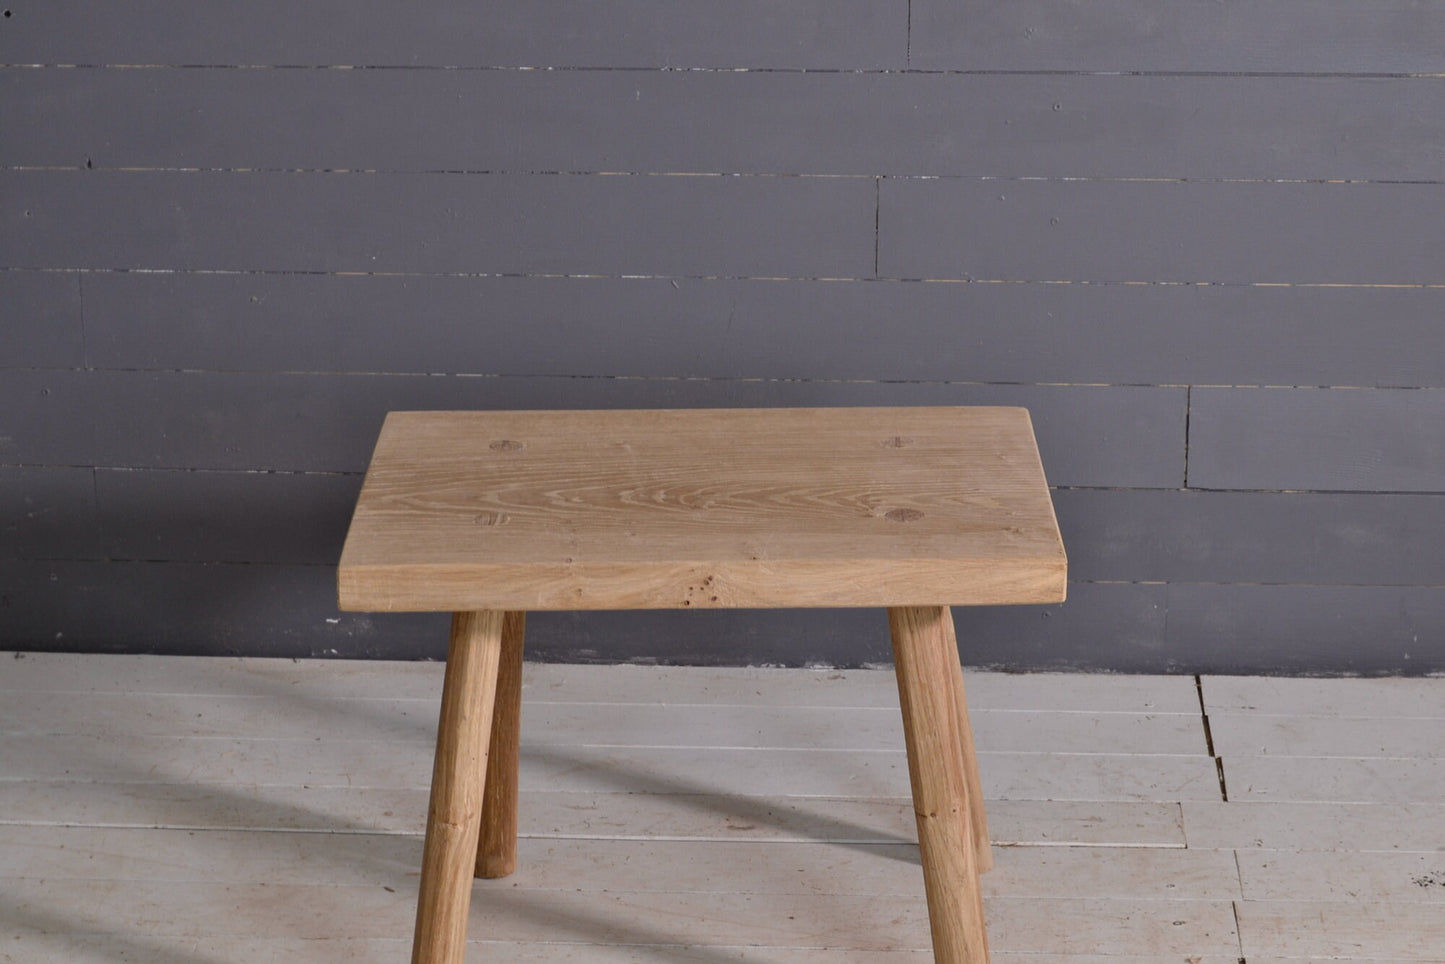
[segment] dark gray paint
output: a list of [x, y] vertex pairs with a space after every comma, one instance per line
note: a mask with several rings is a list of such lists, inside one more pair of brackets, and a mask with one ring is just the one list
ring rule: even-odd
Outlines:
[[86, 275], [87, 342], [94, 364], [105, 368], [279, 371], [508, 372], [544, 375], [602, 375], [1131, 384], [1263, 384], [1415, 387], [1445, 384], [1445, 350], [1441, 350], [1445, 288], [1048, 285], [675, 279], [418, 277], [95, 273]]
[[800, 173], [1038, 177], [1288, 178], [1418, 180], [1445, 177], [1445, 121], [1438, 79], [1282, 78], [924, 74], [604, 71], [384, 71], [12, 69], [0, 72], [8, 96], [0, 104], [0, 127], [14, 134], [0, 143], [0, 165], [123, 168], [369, 169], [387, 171]]
[[[388, 64], [388, 70], [24, 68], [1, 73], [0, 173], [0, 644], [70, 649], [440, 657], [446, 618], [336, 613], [333, 560], [360, 472], [387, 408], [991, 403], [1031, 408], [1073, 561], [1065, 605], [959, 611], [960, 636], [970, 665], [1146, 671], [1442, 672], [1441, 440], [1445, 121], [1438, 4], [1391, 0], [1261, 0], [1224, 4], [1046, 0], [999, 4], [619, 0], [392, 4], [78, 4], [14, 3], [0, 25], [0, 64]], [[889, 656], [880, 613], [541, 614], [532, 622], [533, 657], [678, 662], [881, 662]], [[625, 170], [743, 176], [598, 176]], [[1343, 386], [1268, 392], [1250, 385]], [[658, 70], [659, 64], [763, 70]]]
[[432, 66], [759, 67], [873, 69], [902, 67], [907, 49], [907, 0], [733, 0], [720, 4], [710, 0], [506, 0], [479, 7], [469, 0], [433, 0], [405, 5], [379, 0], [262, 0], [241, 5], [158, 0], [98, 5], [75, 0], [8, 0], [14, 17], [0, 22], [0, 60], [6, 63]]
[[1176, 672], [1187, 667], [1188, 653], [1172, 651], [1167, 635], [1164, 585], [1070, 583], [1066, 603], [1056, 606], [1034, 606], [959, 608], [953, 610], [961, 655], [966, 665], [997, 669], [1027, 666], [1042, 669], [1086, 668], [1128, 672]]
[[91, 384], [77, 371], [0, 371], [0, 465], [66, 466], [91, 464], [95, 454], [94, 393]]
[[[874, 665], [892, 662], [885, 612], [875, 609], [851, 610], [822, 609], [785, 611], [585, 613], [539, 613], [528, 619], [528, 654], [547, 660], [673, 662], [676, 658], [665, 640], [689, 639], [688, 662], [729, 664], [737, 648], [765, 648], [780, 665]], [[1024, 663], [1037, 667], [1127, 666], [1137, 671], [1168, 671], [1172, 664], [1164, 639], [1164, 586], [1111, 586], [1072, 585], [1070, 602], [1062, 607], [982, 607], [953, 610], [964, 664], [975, 667], [1010, 667]], [[1094, 649], [1087, 641], [1108, 634], [1108, 649]]]
[[439, 174], [213, 173], [9, 171], [0, 174], [0, 264], [24, 267], [138, 268], [455, 273], [568, 273], [867, 277], [874, 267], [875, 185], [868, 179], [677, 177], [609, 177]]
[[0, 559], [65, 559], [94, 557], [99, 551], [101, 539], [96, 508], [93, 469], [86, 467], [28, 467], [0, 466]]
[[1192, 394], [1190, 430], [1189, 481], [1193, 487], [1212, 489], [1283, 489], [1287, 490], [1445, 492], [1445, 391], [1438, 389], [1402, 390], [1238, 389], [1196, 388]]
[[1414, 0], [1253, 0], [1226, 3], [1184, 2], [1163, 6], [1151, 0], [911, 0], [910, 65], [915, 68], [973, 70], [1295, 72], [1318, 73], [1439, 73], [1445, 64], [1439, 39], [1445, 29], [1445, 13], [1438, 4]]
[[442, 658], [446, 652], [447, 616], [434, 614], [389, 615], [341, 613], [335, 610], [335, 569], [330, 566], [277, 566], [262, 564], [204, 564], [100, 561], [0, 562], [0, 635], [11, 647], [57, 651], [150, 652], [173, 654], [376, 657], [404, 652], [411, 657]]
[[401, 409], [655, 408], [970, 404], [1023, 406], [1032, 409], [1046, 469], [1060, 484], [1157, 487], [1182, 485], [1185, 391], [1172, 388], [1076, 387], [791, 381], [508, 377], [474, 377], [94, 372], [66, 374], [82, 385], [99, 423], [95, 445], [67, 453], [69, 462], [88, 452], [105, 466], [344, 472], [364, 471], [385, 412]]
[[1259, 674], [1417, 674], [1445, 672], [1445, 589], [1438, 587], [1230, 586], [1179, 584], [1168, 586], [1169, 632], [1173, 644], [1189, 655], [1198, 672], [1245, 672]]
[[4, 306], [4, 320], [0, 322], [0, 379], [6, 369], [77, 367], [83, 364], [83, 351], [79, 281], [79, 275], [71, 273], [43, 273], [0, 270], [0, 305]]
[[1144, 182], [926, 180], [889, 178], [882, 181], [879, 220], [879, 272], [883, 277], [1053, 281], [1426, 284], [1439, 280], [1445, 260], [1445, 184]]
[[[0, 635], [11, 645], [54, 651], [84, 650], [267, 655], [365, 657], [405, 652], [417, 658], [443, 658], [446, 648], [445, 614], [355, 614], [334, 610], [334, 569], [326, 566], [219, 565], [143, 562], [66, 562], [35, 565], [0, 562]], [[540, 613], [529, 616], [527, 654], [541, 660], [735, 664], [738, 651], [767, 653], [767, 663], [796, 666], [812, 663], [852, 666], [890, 662], [891, 649], [882, 609], [781, 611]], [[969, 666], [1116, 667], [1134, 671], [1169, 671], [1181, 668], [1164, 637], [1164, 586], [1071, 586], [1071, 601], [1063, 607], [992, 607], [954, 610], [963, 658]], [[690, 641], [685, 652], [676, 646], [681, 637]], [[1109, 637], [1107, 647], [1090, 641]]]
[[1405, 495], [1061, 489], [1053, 496], [1069, 557], [1071, 578], [1086, 581], [1166, 581], [1172, 583], [1293, 583], [1323, 585], [1445, 585], [1445, 494]]
[[95, 479], [95, 498], [104, 537], [104, 556], [111, 559], [198, 562], [237, 562], [334, 565], [340, 556], [343, 540], [362, 481], [360, 476], [286, 473], [129, 470], [97, 469]]

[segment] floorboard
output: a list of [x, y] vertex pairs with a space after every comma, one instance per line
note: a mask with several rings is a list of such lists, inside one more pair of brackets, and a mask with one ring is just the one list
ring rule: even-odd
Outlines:
[[[1328, 959], [1378, 964], [1445, 960], [1445, 768], [1433, 743], [1445, 682], [967, 674], [997, 865], [983, 880], [995, 964], [1284, 964]], [[397, 961], [409, 945], [442, 666], [431, 664], [0, 654], [0, 962], [196, 964]], [[898, 964], [932, 960], [892, 672], [527, 665], [518, 873], [475, 885], [468, 960], [543, 962], [663, 961]], [[1206, 732], [1222, 761], [1227, 803]]]

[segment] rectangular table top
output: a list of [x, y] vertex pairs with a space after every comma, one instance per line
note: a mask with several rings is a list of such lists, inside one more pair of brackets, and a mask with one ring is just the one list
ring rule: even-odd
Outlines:
[[763, 608], [1052, 603], [1065, 598], [1066, 559], [1027, 411], [1019, 408], [933, 407], [596, 411], [392, 412], [384, 422], [348, 534], [337, 574], [342, 610], [401, 611]]

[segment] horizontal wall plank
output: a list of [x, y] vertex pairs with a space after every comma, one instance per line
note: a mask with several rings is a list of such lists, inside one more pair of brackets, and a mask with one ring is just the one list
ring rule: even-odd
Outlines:
[[953, 611], [964, 665], [1005, 669], [1026, 664], [1035, 670], [1107, 666], [1124, 673], [1163, 673], [1180, 671], [1187, 663], [1187, 656], [1165, 645], [1164, 587], [1156, 585], [1075, 583], [1070, 585], [1068, 602], [1049, 607], [981, 607], [957, 608]]
[[1260, 675], [1301, 673], [1324, 674], [1416, 675], [1445, 672], [1445, 588], [1198, 585], [1173, 583], [1167, 587], [1170, 647], [1189, 654], [1196, 671]]
[[1097, 490], [1061, 490], [1053, 495], [1069, 557], [1071, 577], [1077, 580], [1139, 580], [1175, 582], [1429, 586], [1445, 584], [1445, 495], [1419, 495]]
[[334, 564], [338, 558], [362, 480], [359, 476], [260, 472], [250, 473], [97, 469], [95, 477], [96, 503], [104, 533], [105, 556], [114, 559], [213, 562]]
[[1437, 79], [1290, 78], [649, 71], [375, 71], [48, 69], [16, 68], [1, 71], [0, 125], [16, 134], [0, 146], [0, 166], [45, 167], [251, 169], [358, 169], [392, 171], [590, 171], [1045, 177], [1299, 178], [1420, 181], [1445, 179], [1445, 115]]
[[1445, 492], [1445, 391], [1196, 388], [1191, 397], [1189, 484], [1203, 488], [1237, 488]]
[[327, 566], [292, 566], [79, 561], [67, 562], [0, 561], [0, 638], [16, 648], [92, 652], [148, 652], [201, 655], [342, 656], [373, 659], [390, 653], [407, 658], [440, 659], [445, 655], [447, 616], [438, 614], [344, 614], [336, 611], [334, 568]]
[[0, 464], [92, 465], [95, 453], [93, 394], [92, 387], [81, 373], [67, 370], [11, 370], [0, 374]]
[[66, 467], [0, 467], [0, 558], [93, 558], [101, 549], [93, 472], [90, 468]]
[[0, 271], [0, 305], [4, 305], [4, 319], [0, 326], [0, 369], [81, 367], [84, 363], [84, 353], [79, 274]]
[[[463, 2], [435, 3], [404, 16], [382, 3], [311, 2], [200, 16], [192, 5], [162, 0], [99, 15], [75, 0], [48, 3], [18, 14], [0, 37], [0, 57], [8, 63], [327, 64], [411, 66], [722, 66], [871, 68], [903, 66], [906, 17], [895, 5], [853, 2], [740, 3], [721, 11], [706, 2], [514, 2], [488, 7], [485, 18]], [[1162, 10], [1141, 0], [1107, 0], [1084, 8], [1067, 0], [1036, 0], [999, 7], [979, 2], [920, 2], [912, 9], [911, 66], [924, 69], [1110, 71], [1133, 70], [1433, 73], [1441, 70], [1440, 50], [1429, 41], [1440, 32], [1440, 15], [1431, 5], [1399, 0], [1367, 5], [1356, 0], [1259, 0], [1227, 11], [1190, 3]], [[291, 29], [273, 29], [283, 15]]]
[[[5, 461], [137, 467], [361, 472], [366, 469], [384, 413], [392, 410], [748, 407], [882, 405], [1016, 405], [1031, 408], [1046, 471], [1054, 484], [1169, 487], [1182, 484], [1185, 392], [1175, 388], [1031, 386], [920, 383], [594, 378], [464, 377], [186, 373], [100, 371], [51, 373], [20, 379], [18, 400], [45, 417], [18, 424], [20, 435], [0, 455]], [[83, 431], [45, 432], [73, 412], [77, 398], [98, 426], [94, 443]]]
[[[34, 562], [0, 560], [0, 636], [9, 646], [36, 650], [228, 655], [243, 652], [282, 657], [340, 656], [353, 658], [438, 659], [445, 654], [447, 617], [442, 614], [365, 614], [336, 612], [333, 567], [82, 561]], [[753, 664], [851, 666], [888, 664], [893, 656], [882, 610], [738, 610], [701, 613], [544, 613], [529, 619], [528, 655], [542, 661], [595, 662], [639, 661], [707, 665]], [[1140, 672], [1180, 671], [1189, 667], [1192, 653], [1164, 645], [1164, 586], [1082, 585], [1071, 587], [1071, 600], [1062, 607], [1015, 607], [955, 610], [964, 664], [1009, 669], [1104, 667]]]
[[492, 67], [496, 66], [894, 68], [903, 66], [908, 18], [904, 5], [863, 0], [792, 0], [784, 4], [758, 0], [737, 0], [723, 7], [703, 0], [509, 0], [480, 8], [463, 0], [442, 0], [404, 9], [375, 0], [306, 0], [300, 3], [261, 2], [244, 8], [204, 9], [176, 0], [152, 0], [122, 8], [96, 10], [77, 0], [51, 0], [16, 12], [0, 34], [0, 60], [6, 63], [426, 66]]
[[606, 375], [1139, 384], [1217, 384], [1413, 386], [1445, 384], [1445, 352], [1437, 351], [1445, 289], [1091, 285], [993, 285], [692, 279], [407, 277], [279, 274], [251, 275], [98, 272], [85, 274], [87, 343], [93, 364], [100, 368], [429, 372], [511, 372], [544, 375]]
[[1031, 281], [1406, 284], [1440, 283], [1445, 277], [1445, 236], [1438, 228], [1445, 216], [1445, 184], [1377, 184], [929, 180], [885, 178], [880, 187], [878, 272], [883, 277]]
[[1400, 0], [1366, 3], [1355, 0], [1259, 0], [1223, 6], [1190, 2], [1161, 7], [1146, 0], [1025, 0], [1000, 5], [982, 0], [914, 0], [911, 10], [910, 63], [914, 68], [980, 70], [1300, 72], [1312, 73], [1439, 73], [1445, 61], [1434, 39], [1445, 29], [1445, 16], [1436, 5]]
[[875, 186], [867, 179], [675, 177], [474, 176], [447, 174], [119, 172], [9, 171], [0, 175], [0, 266], [386, 272], [658, 274], [871, 277], [874, 265]]

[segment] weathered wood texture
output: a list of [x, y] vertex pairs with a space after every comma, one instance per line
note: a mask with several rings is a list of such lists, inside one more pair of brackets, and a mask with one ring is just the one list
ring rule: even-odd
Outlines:
[[473, 872], [477, 857], [489, 747], [502, 646], [504, 615], [500, 612], [467, 612], [454, 615], [443, 687], [417, 903], [412, 964], [461, 964], [464, 960]]
[[[1201, 488], [1400, 492], [1445, 492], [1445, 390], [1402, 391], [1380, 390], [1346, 392], [1317, 389], [1230, 389], [1196, 389], [1191, 398], [1190, 485]], [[1445, 349], [1444, 331], [1437, 346]]]
[[[359, 372], [725, 379], [743, 372], [760, 379], [941, 382], [1143, 385], [1240, 384], [1412, 387], [1445, 384], [1445, 352], [1427, 351], [1445, 313], [1445, 288], [925, 284], [786, 280], [491, 277], [400, 277], [366, 274], [85, 274], [86, 348], [98, 369]], [[77, 275], [0, 272], [6, 297], [53, 313], [43, 329], [17, 326], [0, 337], [45, 339], [56, 348], [0, 357], [0, 365], [76, 366], [80, 357], [79, 298], [51, 306]], [[512, 333], [504, 340], [485, 336], [503, 326]], [[1035, 427], [1046, 433], [1057, 412]]]
[[[268, 1], [245, 9], [160, 0], [100, 12], [74, 0], [61, 0], [20, 10], [0, 35], [0, 56], [6, 63], [452, 67], [536, 66], [644, 68], [676, 67], [891, 68], [903, 66], [907, 43], [907, 11], [902, 7], [863, 0], [797, 0], [781, 6], [768, 0], [743, 0], [724, 10], [704, 0], [553, 0], [495, 3], [480, 11], [464, 0], [435, 0], [403, 10], [378, 0], [308, 0], [300, 5]], [[283, 17], [289, 29], [274, 29]]]
[[[887, 179], [882, 180], [878, 232], [878, 274], [883, 277], [1024, 282], [1078, 281], [1128, 283], [1419, 285], [1439, 282], [1445, 258], [1445, 183], [1240, 183], [1209, 181], [1022, 180], [1003, 183], [976, 179]], [[1120, 231], [1099, 234], [1099, 227], [1120, 211], [1130, 212]], [[1349, 225], [1350, 244], [1340, 244], [1340, 225]]]
[[139, 172], [0, 171], [0, 265], [42, 268], [343, 272], [838, 277], [871, 277], [874, 273], [875, 187], [869, 179], [630, 177], [451, 173]]
[[526, 613], [510, 610], [504, 614], [501, 631], [499, 668], [487, 761], [480, 833], [474, 867], [475, 876], [488, 879], [508, 876], [515, 870], [517, 862], [519, 764]]
[[342, 553], [338, 574], [340, 608], [370, 611], [697, 609], [1058, 603], [1064, 598], [1066, 560], [1026, 410], [1013, 408], [851, 408], [841, 409], [638, 410], [614, 412], [395, 412], [383, 425]]
[[1349, 0], [1255, 0], [1226, 7], [1190, 2], [1162, 11], [1148, 0], [1105, 0], [1083, 3], [1072, 0], [1024, 0], [1001, 5], [981, 0], [915, 0], [911, 8], [910, 65], [927, 69], [1024, 70], [1081, 72], [1102, 71], [1370, 74], [1438, 73], [1442, 62], [1441, 50], [1428, 38], [1439, 29], [1438, 11], [1428, 5], [1402, 0], [1365, 4]]
[[[1309, 680], [968, 673], [998, 864], [981, 882], [995, 964], [1118, 964], [1349, 961], [1370, 964], [1439, 961], [1445, 893], [1439, 885], [1444, 776], [1428, 739], [1441, 719], [1441, 680]], [[0, 653], [0, 889], [6, 896], [5, 955], [18, 962], [249, 961], [385, 962], [406, 959], [426, 808], [427, 757], [445, 670], [441, 663], [26, 654]], [[929, 939], [894, 672], [527, 665], [522, 767], [520, 865], [508, 880], [472, 882], [471, 956], [523, 962], [774, 961], [803, 964], [927, 962]], [[612, 755], [612, 789], [572, 789], [566, 760], [585, 764], [602, 750]], [[1400, 723], [1417, 728], [1412, 769], [1393, 750], [1355, 738]], [[1207, 746], [1200, 694], [1231, 790], [1225, 803]], [[1406, 790], [1427, 802], [1358, 802], [1362, 790]], [[1101, 755], [1121, 717], [1135, 738]], [[1199, 785], [1177, 783], [1184, 762], [1196, 765]], [[798, 795], [826, 781], [837, 791], [829, 796]], [[871, 796], [873, 780], [897, 792]]]
[[[1432, 110], [1438, 90], [1410, 78], [1026, 75], [927, 73], [544, 71], [48, 71], [0, 69], [8, 93], [0, 123], [15, 135], [0, 145], [0, 166], [308, 170], [583, 172], [994, 176], [1003, 177], [1177, 177], [1182, 170], [1207, 178], [1325, 178], [1438, 180], [1445, 172], [1445, 132]], [[220, 111], [228, 116], [225, 126], [197, 122]], [[64, 104], [68, 124], [53, 124], [55, 104]], [[156, 120], [142, 127], [130, 122], [137, 110]]]
[[[55, 648], [440, 655], [414, 617], [364, 621], [335, 611], [325, 590], [346, 508], [385, 412], [395, 409], [643, 408], [980, 404], [1030, 407], [1076, 568], [1070, 606], [957, 614], [973, 660], [1017, 667], [1445, 672], [1440, 596], [1438, 391], [1445, 387], [1445, 192], [1445, 7], [1411, 0], [1255, 0], [1226, 4], [1098, 0], [728, 3], [651, 0], [359, 3], [56, 3], [9, 5], [0, 34], [0, 236], [0, 641]], [[797, 615], [747, 613], [677, 628], [667, 615], [544, 618], [533, 628], [539, 658], [862, 663], [889, 658], [881, 621], [819, 613], [811, 643]]]
[[984, 805], [976, 783], [970, 787], [968, 763], [977, 763], [963, 724], [967, 714], [952, 634], [944, 624], [951, 619], [946, 608], [893, 608], [889, 611], [913, 799], [935, 961], [988, 964], [989, 953], [979, 875], [983, 868], [977, 856], [988, 846], [973, 835], [980, 821], [973, 813]]
[[1055, 386], [784, 380], [584, 378], [516, 376], [440, 377], [422, 375], [127, 371], [39, 371], [8, 374], [0, 383], [0, 411], [15, 426], [9, 440], [10, 464], [70, 466], [94, 461], [101, 467], [340, 473], [363, 473], [387, 412], [395, 410], [535, 409], [554, 404], [580, 409], [729, 407], [926, 406], [980, 405], [1028, 408], [1034, 416], [1050, 481], [1065, 485], [1175, 488], [1184, 482], [1185, 459], [1179, 444], [1187, 414], [1187, 391], [1174, 387]]

